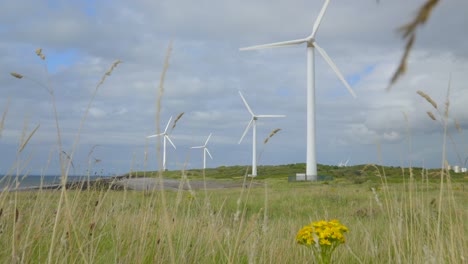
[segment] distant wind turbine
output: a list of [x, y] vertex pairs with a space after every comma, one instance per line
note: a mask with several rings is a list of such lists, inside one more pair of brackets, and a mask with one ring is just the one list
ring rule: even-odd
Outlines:
[[256, 178], [257, 174], [257, 166], [256, 145], [256, 121], [260, 118], [268, 118], [285, 117], [285, 115], [255, 115], [248, 104], [241, 92], [239, 90], [239, 93], [247, 109], [251, 115], [252, 117], [238, 143], [239, 144], [240, 144], [247, 133], [250, 127], [252, 126], [253, 133], [252, 162], [252, 172], [251, 176]]
[[200, 146], [191, 147], [192, 149], [203, 148], [203, 169], [207, 168], [206, 167], [206, 154], [208, 154], [212, 160], [213, 158], [209, 151], [207, 147], [206, 147], [209, 140], [212, 135], [211, 133], [210, 133], [204, 145]]
[[162, 136], [164, 137], [163, 142], [163, 169], [165, 172], [166, 168], [166, 139], [176, 150], [176, 147], [170, 138], [167, 132], [169, 126], [172, 119], [172, 116], [171, 116], [167, 124], [163, 133], [153, 135], [146, 137], [149, 138], [150, 138]]
[[316, 182], [317, 178], [316, 149], [315, 138], [315, 83], [314, 60], [314, 49], [317, 49], [318, 51], [333, 70], [354, 98], [356, 95], [337, 67], [325, 51], [317, 43], [315, 39], [316, 34], [330, 0], [326, 0], [313, 26], [311, 35], [305, 38], [281, 42], [252, 46], [240, 49], [241, 51], [258, 49], [282, 47], [303, 44], [304, 42], [307, 46], [307, 141], [306, 174], [307, 178]]
[[347, 167], [347, 165], [350, 159], [349, 158], [345, 161], [347, 162], [340, 161], [340, 164], [339, 162], [338, 167]]

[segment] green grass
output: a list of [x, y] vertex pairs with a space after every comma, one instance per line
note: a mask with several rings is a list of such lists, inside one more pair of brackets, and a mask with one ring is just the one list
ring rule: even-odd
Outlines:
[[[251, 261], [257, 263], [306, 263], [312, 261], [311, 253], [305, 247], [295, 244], [294, 238], [299, 228], [312, 221], [324, 219], [338, 219], [350, 229], [345, 246], [340, 246], [334, 254], [335, 263], [422, 263], [433, 258], [438, 263], [461, 263], [467, 252], [467, 214], [468, 195], [465, 191], [453, 185], [443, 185], [443, 200], [438, 199], [440, 192], [439, 185], [428, 182], [423, 183], [355, 184], [347, 180], [334, 180], [328, 184], [307, 182], [289, 183], [283, 179], [265, 179], [265, 187], [212, 190], [193, 192], [165, 192], [167, 208], [161, 208], [161, 192], [103, 191], [67, 191], [56, 232], [58, 240], [54, 247], [51, 262], [118, 263], [162, 263], [171, 262], [169, 247], [173, 248], [176, 263], [246, 263]], [[44, 191], [40, 192], [1, 193], [0, 198], [1, 217], [0, 260], [4, 263], [16, 261], [40, 263], [47, 262], [58, 204], [60, 200], [60, 192]], [[166, 224], [163, 217], [163, 209], [168, 211], [170, 221]], [[171, 237], [172, 245], [168, 241], [167, 236]], [[375, 193], [369, 188], [375, 187]]]

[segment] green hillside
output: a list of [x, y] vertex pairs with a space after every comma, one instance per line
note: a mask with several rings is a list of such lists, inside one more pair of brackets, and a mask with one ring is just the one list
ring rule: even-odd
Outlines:
[[[386, 166], [366, 165], [359, 165], [344, 167], [325, 165], [318, 164], [318, 173], [320, 178], [326, 177], [328, 180], [333, 179], [345, 179], [357, 184], [365, 182], [381, 182], [381, 176], [385, 176], [386, 180], [392, 182], [400, 182], [412, 175], [416, 180], [430, 179], [428, 180], [440, 180], [441, 173], [440, 169], [432, 169], [414, 168], [410, 169], [406, 168]], [[289, 176], [293, 176], [297, 173], [304, 173], [306, 169], [305, 163], [297, 163], [295, 164], [257, 166], [257, 172], [258, 176], [254, 180], [275, 179], [288, 179]], [[205, 169], [205, 177], [208, 179], [229, 180], [241, 179], [247, 174], [251, 173], [251, 166], [222, 166], [215, 168], [209, 168]], [[124, 176], [137, 177], [157, 177], [158, 171], [139, 171], [130, 173]], [[191, 169], [184, 172], [191, 179], [199, 179], [203, 178], [203, 169]], [[454, 181], [468, 181], [467, 174], [463, 173], [456, 174], [451, 171], [450, 176]], [[167, 171], [163, 174], [165, 178], [180, 178], [182, 174], [180, 170], [174, 170], [172, 171]]]

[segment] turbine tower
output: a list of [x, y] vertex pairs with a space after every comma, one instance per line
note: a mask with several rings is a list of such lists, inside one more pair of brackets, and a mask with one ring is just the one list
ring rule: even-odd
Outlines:
[[203, 148], [203, 169], [206, 169], [206, 154], [208, 154], [212, 160], [213, 158], [209, 151], [207, 147], [206, 147], [209, 140], [212, 134], [210, 133], [204, 145], [200, 146], [190, 147], [193, 149], [199, 148]]
[[176, 147], [170, 138], [167, 132], [169, 126], [172, 119], [172, 116], [171, 116], [167, 124], [163, 133], [153, 135], [146, 137], [149, 138], [163, 136], [163, 171], [167, 170], [166, 169], [166, 139], [176, 150]]
[[248, 104], [241, 92], [239, 90], [239, 93], [247, 109], [251, 115], [251, 119], [238, 143], [239, 144], [240, 144], [247, 133], [250, 127], [252, 126], [253, 135], [252, 148], [252, 172], [251, 176], [256, 178], [257, 174], [257, 166], [256, 145], [256, 121], [260, 118], [268, 118], [285, 117], [285, 115], [255, 115]]
[[253, 46], [239, 49], [242, 51], [269, 48], [273, 48], [289, 46], [303, 44], [307, 45], [307, 120], [307, 145], [306, 168], [306, 178], [315, 181], [317, 180], [317, 174], [315, 132], [316, 132], [315, 125], [315, 93], [314, 50], [316, 49], [330, 66], [354, 98], [356, 95], [337, 67], [325, 51], [316, 42], [315, 36], [330, 1], [331, 0], [326, 0], [313, 26], [312, 32], [308, 37], [300, 39]]

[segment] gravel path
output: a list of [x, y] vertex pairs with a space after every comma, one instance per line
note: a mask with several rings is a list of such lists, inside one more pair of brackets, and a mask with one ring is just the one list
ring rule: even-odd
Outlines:
[[[115, 183], [115, 184], [126, 188], [132, 190], [137, 190], [141, 191], [146, 190], [160, 190], [161, 186], [158, 178], [133, 178], [129, 179], [123, 179]], [[205, 187], [205, 183], [202, 181], [189, 181], [188, 185], [187, 182], [182, 182], [178, 180], [170, 179], [164, 179], [163, 182], [164, 189], [169, 190], [176, 190], [180, 189], [187, 190], [191, 189], [195, 190], [204, 189]], [[206, 189], [212, 189], [235, 188], [242, 187], [242, 183], [234, 182], [226, 182], [210, 181], [206, 181], [206, 185]], [[259, 186], [261, 184], [254, 184], [255, 186]]]

